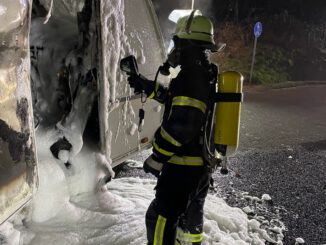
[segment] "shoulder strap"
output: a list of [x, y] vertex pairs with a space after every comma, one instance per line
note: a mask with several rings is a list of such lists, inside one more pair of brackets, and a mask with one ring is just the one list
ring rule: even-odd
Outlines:
[[209, 72], [211, 77], [210, 84], [211, 89], [210, 90], [211, 92], [210, 97], [210, 101], [209, 105], [212, 110], [213, 107], [215, 102], [216, 92], [216, 91], [218, 80], [219, 69], [217, 65], [213, 64], [210, 64]]

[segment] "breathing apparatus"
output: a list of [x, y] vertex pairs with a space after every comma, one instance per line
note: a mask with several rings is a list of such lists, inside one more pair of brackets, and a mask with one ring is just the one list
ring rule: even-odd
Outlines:
[[221, 166], [221, 174], [227, 174], [228, 170], [227, 166], [228, 162], [228, 157], [234, 153], [238, 147], [239, 139], [241, 104], [243, 97], [242, 91], [243, 81], [243, 77], [239, 72], [233, 71], [227, 71], [220, 74], [216, 74], [213, 99], [208, 111], [206, 123], [204, 131], [204, 140], [203, 144], [204, 152], [204, 156], [209, 165], [214, 169], [218, 166]]
[[181, 56], [181, 48], [178, 42], [178, 38], [175, 36], [174, 35], [173, 40], [174, 45], [173, 47], [169, 53], [167, 59], [163, 64], [163, 65], [159, 67], [159, 72], [163, 75], [167, 76], [170, 75], [170, 70], [169, 72], [170, 67], [175, 68], [179, 65]]

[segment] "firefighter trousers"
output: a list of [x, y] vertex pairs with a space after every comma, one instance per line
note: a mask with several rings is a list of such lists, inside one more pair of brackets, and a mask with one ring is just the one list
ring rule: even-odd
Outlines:
[[156, 190], [156, 196], [150, 205], [147, 211], [146, 216], [147, 240], [149, 245], [164, 245], [187, 244], [201, 244], [203, 228], [203, 209], [205, 200], [208, 190], [211, 176], [210, 172], [206, 166], [185, 166], [166, 163], [163, 167], [161, 174], [158, 179]]

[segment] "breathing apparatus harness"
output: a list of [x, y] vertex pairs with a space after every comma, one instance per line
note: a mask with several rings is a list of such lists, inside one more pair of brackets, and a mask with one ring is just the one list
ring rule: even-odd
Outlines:
[[215, 103], [215, 96], [216, 98], [218, 79], [217, 81], [219, 71], [217, 66], [211, 63], [209, 70], [213, 79], [210, 82], [210, 90], [211, 92], [209, 96], [209, 100], [205, 117], [205, 124], [202, 130], [200, 142], [202, 146], [203, 154], [205, 161], [211, 172], [215, 171], [217, 167], [221, 166], [221, 159], [215, 157], [214, 152], [214, 145], [212, 141], [213, 137], [214, 127]]

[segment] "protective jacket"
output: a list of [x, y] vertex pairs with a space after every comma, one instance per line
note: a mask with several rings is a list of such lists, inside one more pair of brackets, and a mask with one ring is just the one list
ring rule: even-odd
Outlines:
[[206, 119], [207, 109], [212, 102], [215, 91], [213, 87], [217, 74], [216, 66], [209, 64], [204, 57], [198, 59], [188, 59], [193, 62], [184, 61], [181, 66], [181, 70], [176, 78], [172, 80], [168, 89], [158, 84], [152, 85], [152, 89], [146, 91], [150, 97], [166, 105], [161, 126], [156, 132], [153, 144], [153, 154], [164, 164], [156, 186], [156, 196], [149, 208], [146, 215], [146, 220], [148, 244], [200, 244], [202, 240], [203, 218], [203, 208], [209, 185], [210, 173], [205, 164], [202, 151], [202, 134]]
[[207, 63], [199, 63], [197, 64], [185, 64], [176, 78], [172, 80], [168, 89], [164, 89], [162, 86], [157, 84], [150, 97], [152, 97], [160, 102], [164, 102], [165, 106], [163, 121], [160, 128], [156, 131], [153, 146], [153, 152], [161, 161], [179, 165], [192, 166], [203, 166], [204, 162], [202, 158], [202, 132], [206, 117], [206, 110], [213, 99], [214, 91], [212, 82], [216, 79], [216, 67]]

